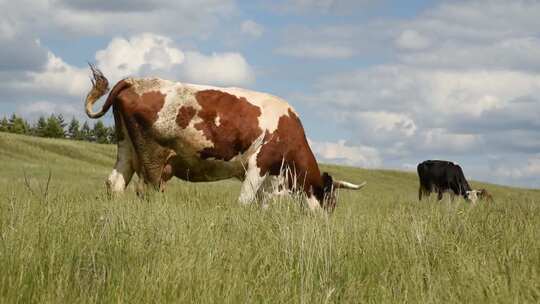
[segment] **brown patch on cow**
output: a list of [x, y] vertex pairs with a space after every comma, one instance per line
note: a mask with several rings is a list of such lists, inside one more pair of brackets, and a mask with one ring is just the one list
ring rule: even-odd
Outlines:
[[158, 113], [162, 108], [164, 104], [165, 100], [165, 95], [158, 91], [152, 91], [150, 92], [146, 92], [141, 95], [141, 103], [139, 112], [143, 117], [143, 119], [150, 123], [151, 126], [158, 118]]
[[185, 129], [196, 114], [196, 110], [192, 107], [188, 106], [182, 106], [179, 110], [176, 119], [177, 124], [183, 129]]
[[165, 95], [158, 91], [154, 91], [146, 92], [141, 95], [137, 94], [133, 88], [129, 88], [124, 90], [118, 95], [121, 101], [121, 108], [122, 112], [135, 118], [137, 122], [145, 128], [150, 128], [157, 119], [159, 111], [162, 109], [165, 101]]
[[[213, 143], [213, 147], [204, 149], [199, 152], [202, 159], [214, 158], [227, 161], [231, 159], [235, 156], [248, 150], [251, 145], [262, 133], [259, 123], [258, 118], [261, 114], [260, 108], [250, 103], [243, 97], [237, 97], [228, 93], [216, 90], [204, 90], [196, 93], [195, 96], [202, 109], [197, 114], [203, 120], [193, 126], [203, 132], [204, 136]], [[217, 118], [219, 123], [215, 124]]]
[[323, 181], [315, 158], [309, 146], [301, 123], [299, 119], [293, 111], [289, 108], [288, 115], [284, 115], [279, 119], [277, 129], [272, 133], [266, 132], [263, 144], [257, 158], [257, 165], [260, 169], [260, 176], [267, 174], [274, 175], [279, 175], [282, 165], [289, 166], [296, 173], [299, 186], [303, 188], [306, 193], [310, 195], [312, 190], [318, 199], [322, 200], [322, 195]]

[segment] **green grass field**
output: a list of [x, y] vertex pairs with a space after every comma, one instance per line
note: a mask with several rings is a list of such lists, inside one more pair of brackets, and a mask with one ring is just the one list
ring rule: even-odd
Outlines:
[[[256, 207], [240, 207], [236, 201], [241, 183], [233, 180], [214, 183], [188, 183], [173, 179], [165, 194], [154, 194], [147, 200], [137, 199], [131, 185], [124, 197], [110, 200], [105, 194], [104, 180], [111, 170], [117, 147], [64, 140], [44, 139], [0, 133], [0, 303], [163, 303], [167, 302], [196, 303], [536, 303], [540, 302], [540, 191], [471, 183], [473, 187], [484, 186], [492, 192], [496, 202], [472, 206], [463, 200], [417, 201], [417, 176], [411, 173], [330, 166], [322, 167], [336, 177], [356, 182], [367, 181], [368, 185], [362, 191], [340, 191], [337, 210], [329, 217], [310, 215], [294, 201], [275, 202], [267, 211]], [[52, 179], [46, 190], [49, 171]]]

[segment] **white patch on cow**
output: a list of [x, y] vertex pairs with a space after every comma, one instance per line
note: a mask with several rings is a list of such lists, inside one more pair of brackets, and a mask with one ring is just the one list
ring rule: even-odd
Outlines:
[[139, 95], [141, 95], [147, 92], [158, 91], [165, 85], [172, 83], [171, 81], [165, 80], [158, 78], [127, 78], [123, 80], [130, 84], [134, 91]]
[[261, 188], [262, 193], [263, 192], [264, 196], [269, 199], [282, 197], [286, 197], [291, 195], [291, 191], [287, 187], [287, 185], [281, 175], [276, 176], [267, 176]]
[[110, 189], [113, 193], [120, 193], [124, 191], [125, 187], [125, 180], [122, 174], [120, 173], [115, 169], [114, 168], [108, 178], [108, 185]]
[[256, 151], [249, 159], [246, 170], [245, 179], [243, 182], [239, 198], [239, 202], [244, 205], [252, 203], [255, 199], [258, 191], [260, 187], [263, 183], [266, 177], [260, 175], [261, 170], [256, 163], [257, 156], [260, 150], [260, 146]]
[[216, 115], [215, 119], [214, 120], [215, 125], [218, 127], [220, 126], [220, 120], [221, 120], [219, 116], [220, 115]]
[[276, 96], [270, 94], [233, 87], [228, 87], [226, 88], [200, 85], [190, 84], [185, 85], [197, 90], [218, 90], [235, 96], [239, 98], [245, 98], [250, 103], [256, 106], [261, 110], [261, 114], [259, 118], [259, 125], [262, 130], [272, 133], [278, 128], [279, 119], [283, 116], [289, 116], [289, 109], [298, 116], [294, 109], [284, 100]]
[[468, 199], [474, 204], [476, 203], [478, 199], [478, 194], [482, 191], [476, 190], [472, 190], [470, 191], [466, 191], [466, 195], [467, 199]]

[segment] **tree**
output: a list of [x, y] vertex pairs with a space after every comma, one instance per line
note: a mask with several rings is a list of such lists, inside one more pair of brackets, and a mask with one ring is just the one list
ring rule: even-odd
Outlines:
[[98, 143], [108, 143], [108, 131], [107, 129], [101, 120], [98, 120], [94, 125], [93, 132], [95, 139]]
[[46, 119], [42, 116], [40, 116], [34, 127], [32, 131], [32, 133], [34, 136], [45, 137], [46, 133], [47, 123]]
[[108, 137], [108, 143], [113, 143], [113, 144], [117, 143], [117, 137], [116, 130], [114, 126], [110, 127], [107, 127]]
[[0, 132], [8, 132], [9, 130], [9, 123], [8, 119], [4, 116], [2, 120], [0, 120]]
[[80, 129], [79, 121], [74, 117], [73, 117], [69, 125], [67, 134], [70, 139], [79, 140], [81, 140], [82, 139], [82, 135]]
[[87, 141], [93, 141], [93, 133], [89, 126], [87, 121], [85, 121], [82, 127], [80, 132], [81, 136], [81, 139]]
[[46, 137], [59, 138], [64, 138], [64, 130], [61, 125], [61, 123], [58, 119], [58, 117], [53, 114], [51, 114], [48, 119], [47, 119], [45, 132], [44, 136]]
[[13, 113], [8, 122], [8, 131], [12, 133], [21, 134], [29, 134], [30, 132], [30, 127], [28, 123], [22, 118], [14, 114]]
[[62, 114], [58, 114], [57, 117], [58, 122], [60, 126], [63, 131], [63, 136], [64, 138], [66, 134], [65, 129], [67, 125], [64, 119]]

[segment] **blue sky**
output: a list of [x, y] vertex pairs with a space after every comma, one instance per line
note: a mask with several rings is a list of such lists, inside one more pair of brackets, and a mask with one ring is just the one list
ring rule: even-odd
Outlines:
[[0, 0], [0, 116], [16, 112], [30, 119], [53, 112], [84, 119], [82, 100], [90, 86], [86, 61], [95, 62], [112, 82], [127, 76], [156, 76], [189, 82], [245, 87], [272, 93], [288, 100], [300, 114], [313, 149], [320, 161], [366, 167], [414, 170], [416, 164], [425, 159], [448, 159], [460, 163], [468, 177], [498, 183], [539, 188], [540, 181], [540, 3], [533, 1], [419, 1], [324, 0], [256, 1], [213, 0], [129, 0], [110, 1], [56, 0], [10, 1]]

